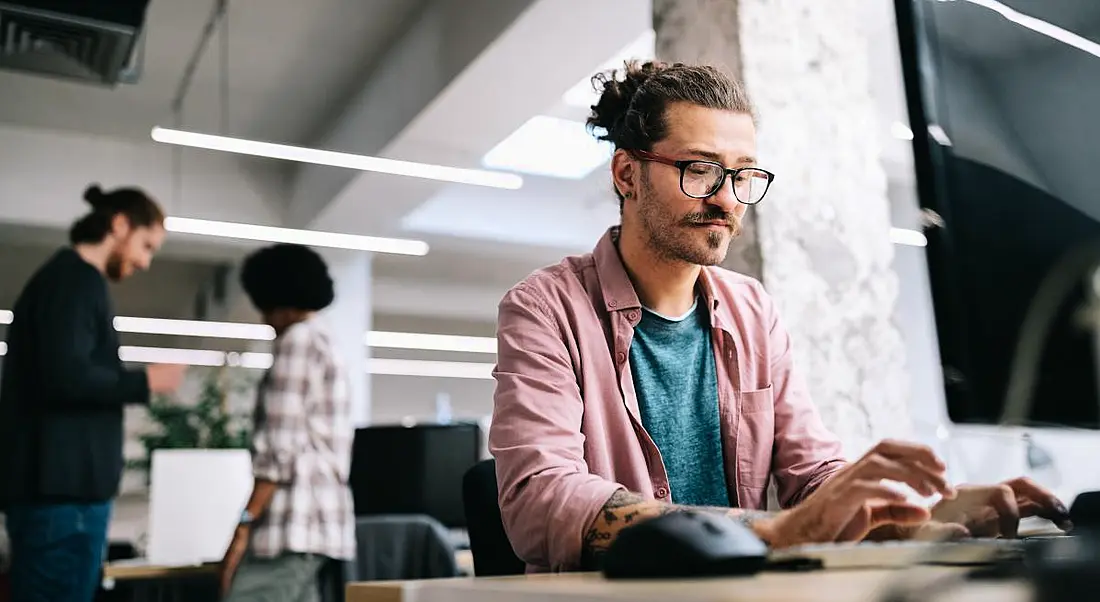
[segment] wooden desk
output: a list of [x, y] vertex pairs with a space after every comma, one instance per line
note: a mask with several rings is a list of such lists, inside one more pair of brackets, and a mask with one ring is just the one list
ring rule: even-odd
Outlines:
[[176, 566], [155, 565], [139, 559], [109, 563], [104, 566], [102, 584], [103, 589], [115, 592], [120, 598], [138, 601], [185, 602], [191, 600], [216, 600], [218, 596], [218, 564], [211, 564]]
[[[522, 577], [477, 579], [473, 578], [401, 582], [354, 583], [347, 586], [345, 602], [510, 602], [516, 600], [527, 602], [615, 602], [619, 601], [652, 602], [879, 602], [887, 584], [901, 576], [898, 570], [833, 571], [800, 573], [768, 572], [754, 577], [706, 580], [633, 581], [607, 581], [597, 574], [536, 575]], [[1025, 585], [1007, 582], [966, 583], [935, 600], [955, 602], [1029, 602], [1031, 593]], [[912, 571], [904, 577], [932, 580], [962, 575], [963, 568], [925, 568]]]
[[159, 579], [211, 574], [216, 574], [218, 570], [218, 564], [209, 564], [178, 566], [170, 566], [150, 564], [141, 560], [117, 561], [104, 565], [103, 574], [104, 579], [120, 580]]
[[[169, 579], [217, 574], [218, 568], [218, 563], [211, 563], [196, 565], [172, 566], [151, 564], [141, 559], [111, 562], [104, 565], [103, 578], [105, 582], [140, 580]], [[473, 575], [473, 562], [472, 555], [469, 550], [460, 550], [455, 553], [456, 564], [460, 572], [467, 575]]]

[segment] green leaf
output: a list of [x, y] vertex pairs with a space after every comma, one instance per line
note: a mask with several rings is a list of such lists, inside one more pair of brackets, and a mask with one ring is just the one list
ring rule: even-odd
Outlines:
[[[141, 434], [138, 438], [145, 450], [145, 458], [126, 461], [127, 468], [137, 470], [148, 470], [152, 453], [158, 449], [249, 449], [251, 442], [252, 419], [250, 415], [231, 413], [226, 407], [226, 400], [230, 392], [241, 392], [243, 387], [253, 387], [256, 381], [241, 379], [227, 383], [222, 371], [212, 371], [201, 385], [198, 399], [191, 405], [164, 395], [155, 396], [148, 407], [148, 415], [154, 426], [153, 431]], [[234, 428], [238, 423], [245, 423], [244, 427]]]

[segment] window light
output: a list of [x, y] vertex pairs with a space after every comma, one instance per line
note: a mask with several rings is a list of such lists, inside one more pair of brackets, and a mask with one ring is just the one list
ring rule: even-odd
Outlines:
[[581, 180], [598, 167], [608, 162], [613, 151], [609, 144], [597, 140], [587, 131], [584, 123], [540, 115], [530, 119], [486, 154], [483, 160], [484, 166], [544, 176]]
[[592, 88], [591, 77], [596, 73], [616, 69], [621, 69], [626, 61], [634, 59], [641, 61], [653, 60], [655, 56], [655, 30], [648, 30], [637, 39], [621, 49], [610, 59], [601, 65], [591, 74], [576, 84], [563, 95], [563, 101], [570, 106], [589, 108], [599, 100], [599, 93]]

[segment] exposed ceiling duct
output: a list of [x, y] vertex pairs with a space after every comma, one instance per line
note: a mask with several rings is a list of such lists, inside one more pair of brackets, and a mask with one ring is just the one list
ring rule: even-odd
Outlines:
[[4, 69], [112, 86], [121, 83], [135, 83], [140, 75], [143, 43], [142, 33], [149, 0], [0, 0], [0, 68]]

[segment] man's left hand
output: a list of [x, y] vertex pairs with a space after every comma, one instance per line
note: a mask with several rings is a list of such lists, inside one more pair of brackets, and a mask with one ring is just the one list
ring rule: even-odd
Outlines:
[[230, 589], [233, 579], [241, 561], [244, 556], [249, 544], [250, 529], [246, 525], [241, 525], [236, 528], [232, 541], [227, 549], [220, 565], [219, 576], [221, 596], [224, 600]]
[[997, 485], [983, 486], [958, 486], [956, 498], [940, 500], [932, 509], [932, 521], [961, 525], [974, 537], [995, 537], [1016, 538], [1020, 518], [1034, 516], [1048, 519], [1064, 530], [1071, 528], [1068, 511], [1065, 506], [1054, 494], [1024, 476]]

